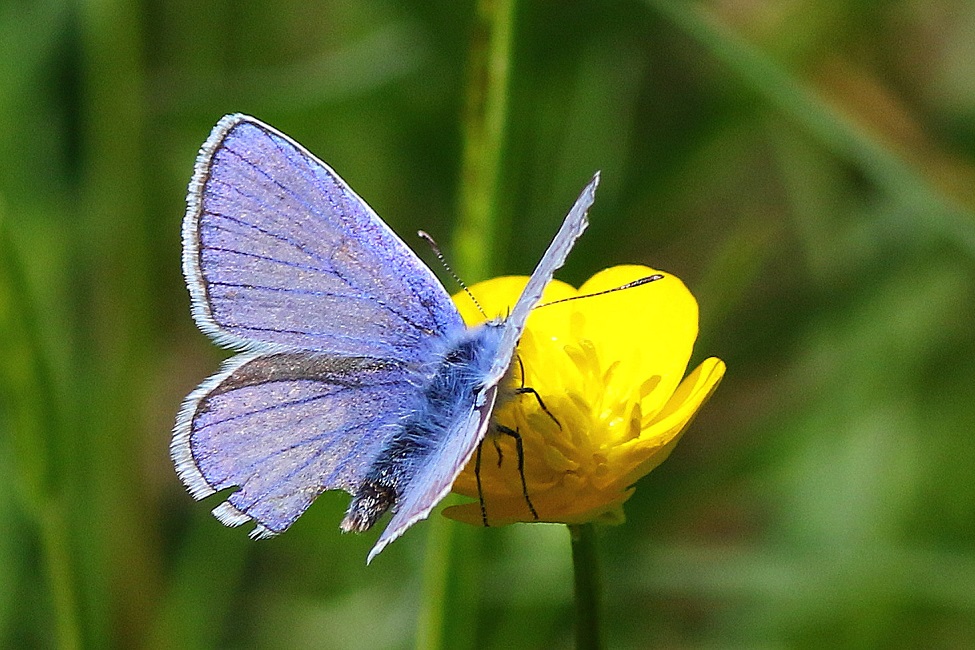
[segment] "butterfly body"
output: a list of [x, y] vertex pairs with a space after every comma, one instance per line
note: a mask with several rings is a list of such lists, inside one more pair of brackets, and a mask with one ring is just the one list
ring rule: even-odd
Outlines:
[[197, 325], [220, 344], [241, 351], [186, 398], [177, 419], [170, 451], [178, 474], [194, 498], [201, 499], [225, 489], [235, 489], [212, 512], [222, 522], [233, 527], [254, 520], [253, 538], [267, 537], [287, 530], [323, 490], [343, 489], [354, 497], [341, 528], [356, 531], [368, 529], [388, 510], [393, 514], [369, 555], [369, 559], [418, 520], [425, 518], [448, 491], [488, 430], [497, 397], [529, 312], [587, 224], [586, 213], [594, 198], [598, 175], [585, 187], [508, 317], [468, 329], [445, 289], [426, 266], [334, 171], [287, 136], [249, 116], [229, 115], [220, 120], [201, 149], [190, 185], [183, 225], [183, 268]]
[[467, 331], [445, 350], [416, 404], [404, 421], [402, 429], [391, 435], [377, 456], [364, 480], [353, 493], [353, 497], [342, 526], [343, 530], [360, 532], [369, 529], [386, 510], [402, 501], [412, 485], [431, 483], [443, 490], [450, 487], [442, 481], [429, 481], [425, 474], [439, 465], [428, 461], [433, 457], [465, 463], [477, 441], [456, 435], [476, 416], [480, 428], [485, 428], [497, 398], [497, 386], [501, 384], [490, 376], [503, 330], [503, 321], [493, 321]]

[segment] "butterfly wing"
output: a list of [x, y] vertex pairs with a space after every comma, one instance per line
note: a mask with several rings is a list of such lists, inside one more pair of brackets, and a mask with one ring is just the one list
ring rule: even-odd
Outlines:
[[504, 330], [495, 362], [490, 375], [494, 382], [499, 381], [506, 373], [530, 312], [540, 300], [546, 286], [553, 278], [555, 271], [563, 265], [575, 242], [582, 234], [588, 226], [588, 211], [595, 199], [595, 192], [599, 184], [600, 174], [596, 172], [573, 205], [556, 235], [541, 259], [503, 325]]
[[283, 352], [271, 354], [243, 353], [229, 360], [221, 371], [188, 396], [179, 415], [171, 450], [180, 477], [197, 500], [229, 487], [240, 487], [213, 511], [224, 524], [235, 526], [252, 519], [258, 523], [250, 536], [263, 537], [286, 530], [324, 489], [354, 489], [372, 463], [383, 443], [398, 427], [412, 405], [415, 392], [413, 372], [399, 363], [366, 358], [344, 358], [304, 352]]
[[[370, 560], [414, 523], [427, 517], [436, 504], [444, 498], [488, 431], [497, 395], [499, 383], [507, 372], [529, 313], [540, 299], [544, 289], [558, 268], [562, 266], [572, 246], [588, 225], [587, 212], [593, 202], [599, 179], [598, 172], [585, 187], [540, 261], [507, 319], [499, 325], [486, 324], [475, 336], [476, 346], [471, 358], [476, 377], [471, 377], [469, 370], [459, 373], [457, 389], [467, 380], [475, 385], [474, 397], [467, 407], [451, 414], [439, 448], [415, 470], [415, 475], [404, 490], [393, 516], [368, 556]], [[483, 363], [477, 363], [481, 359], [488, 359]]]
[[446, 291], [423, 263], [333, 171], [294, 141], [259, 121], [241, 114], [220, 119], [198, 155], [183, 225], [183, 266], [197, 324], [218, 342], [244, 350], [187, 398], [178, 417], [170, 449], [179, 475], [196, 499], [236, 485], [239, 489], [213, 511], [223, 522], [233, 526], [253, 518], [258, 524], [251, 535], [262, 536], [285, 530], [322, 490], [339, 488], [353, 491], [364, 472], [420, 396], [420, 381], [414, 374], [444, 337], [464, 331], [464, 326]]
[[423, 354], [428, 341], [464, 327], [445, 289], [432, 273], [336, 173], [293, 140], [252, 117], [231, 114], [219, 121], [199, 153], [187, 200], [188, 208], [183, 224], [183, 266], [198, 326], [222, 345], [250, 350], [284, 346], [346, 355], [413, 361]]
[[391, 542], [401, 535], [413, 524], [427, 517], [432, 510], [450, 491], [456, 478], [466, 465], [488, 428], [497, 393], [497, 384], [480, 392], [472, 408], [457, 415], [447, 432], [437, 452], [415, 469], [416, 473], [403, 493], [389, 522], [368, 555], [367, 564]]

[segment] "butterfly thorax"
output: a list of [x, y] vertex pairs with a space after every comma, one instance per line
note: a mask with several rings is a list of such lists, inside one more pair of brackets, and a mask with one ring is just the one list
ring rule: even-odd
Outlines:
[[[452, 467], [436, 467], [432, 460], [436, 458], [438, 463], [465, 463], [481, 438], [487, 425], [479, 416], [482, 412], [490, 413], [500, 378], [491, 376], [503, 330], [502, 321], [492, 321], [475, 328], [468, 329], [447, 345], [430, 372], [421, 398], [411, 407], [402, 427], [392, 435], [377, 456], [364, 480], [354, 494], [342, 526], [343, 530], [360, 532], [369, 528], [390, 508], [396, 511], [408, 487], [422, 490], [436, 483], [434, 474], [451, 472]], [[456, 453], [445, 453], [446, 447], [457, 446]]]

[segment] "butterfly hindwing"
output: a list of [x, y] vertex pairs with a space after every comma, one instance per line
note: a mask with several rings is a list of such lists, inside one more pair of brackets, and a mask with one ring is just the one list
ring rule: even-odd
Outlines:
[[253, 518], [258, 524], [252, 535], [277, 534], [290, 526], [320, 492], [330, 489], [353, 491], [385, 442], [401, 425], [416, 396], [413, 373], [398, 363], [362, 358], [343, 358], [300, 352], [251, 355], [241, 354], [228, 361], [224, 369], [191, 394], [182, 407], [171, 449], [180, 477], [197, 499], [227, 488], [238, 487], [214, 512], [223, 522], [234, 526]]

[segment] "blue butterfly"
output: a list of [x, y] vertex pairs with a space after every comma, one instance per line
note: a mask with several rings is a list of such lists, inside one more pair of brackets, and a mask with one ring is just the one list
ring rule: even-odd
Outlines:
[[177, 418], [170, 450], [179, 476], [195, 499], [237, 487], [212, 513], [228, 527], [255, 521], [250, 537], [263, 538], [286, 531], [324, 490], [343, 489], [353, 496], [340, 528], [359, 532], [369, 529], [389, 509], [393, 514], [369, 555], [368, 562], [413, 524], [425, 518], [445, 495], [492, 425], [492, 413], [502, 389], [530, 311], [584, 229], [599, 177], [594, 175], [571, 210], [508, 316], [468, 329], [444, 287], [406, 245], [334, 171], [292, 139], [252, 117], [238, 114], [222, 117], [198, 154], [182, 227], [183, 269], [197, 326], [219, 344], [240, 351], [186, 398]]

